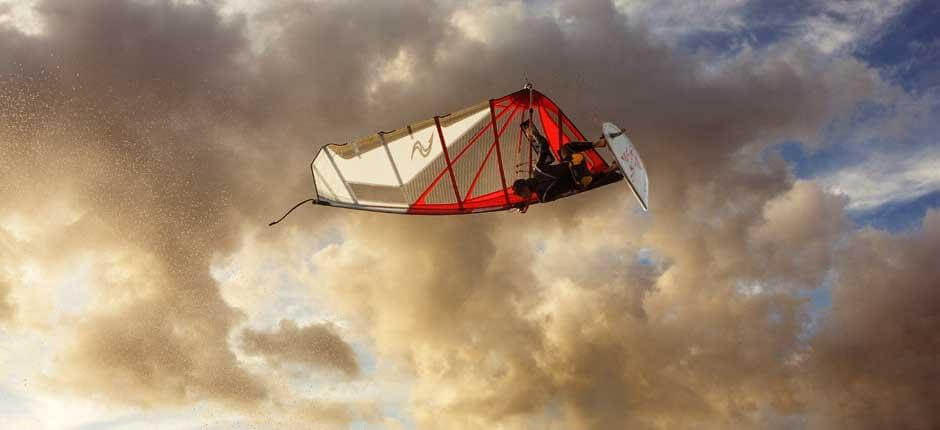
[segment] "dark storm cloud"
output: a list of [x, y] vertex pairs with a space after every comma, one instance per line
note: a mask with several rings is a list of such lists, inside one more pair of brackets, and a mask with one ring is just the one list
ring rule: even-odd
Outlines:
[[231, 208], [236, 191], [230, 190], [245, 162], [233, 158], [217, 140], [217, 128], [232, 126], [249, 113], [238, 105], [238, 91], [246, 82], [236, 58], [246, 47], [241, 20], [225, 22], [210, 4], [183, 5], [167, 2], [90, 1], [86, 2], [45, 1], [36, 7], [45, 21], [45, 33], [31, 38], [5, 29], [2, 80], [3, 159], [12, 168], [3, 172], [5, 206], [27, 217], [41, 219], [49, 199], [61, 198], [83, 215], [59, 234], [46, 235], [50, 260], [100, 247], [134, 255], [120, 263], [139, 272], [115, 287], [102, 280], [96, 287], [134, 293], [128, 301], [91, 311], [80, 320], [74, 343], [59, 362], [59, 378], [81, 393], [93, 393], [113, 401], [147, 405], [176, 404], [207, 398], [245, 405], [267, 398], [266, 382], [240, 368], [226, 342], [229, 330], [242, 314], [225, 303], [207, 271], [211, 254], [233, 246], [239, 218]]
[[817, 336], [813, 339], [809, 365], [810, 379], [816, 390], [812, 397], [813, 420], [822, 428], [848, 428], [872, 429], [890, 427], [928, 429], [940, 422], [940, 391], [936, 383], [940, 374], [935, 364], [940, 356], [940, 313], [936, 305], [940, 300], [940, 270], [935, 261], [940, 248], [940, 212], [934, 210], [928, 212], [919, 231], [894, 236], [884, 232], [866, 230], [850, 241], [836, 263], [839, 278], [832, 291], [832, 312], [826, 316]]
[[[62, 197], [83, 214], [82, 220], [48, 246], [59, 254], [80, 253], [100, 244], [139, 253], [139, 264], [151, 271], [152, 278], [129, 278], [122, 287], [146, 292], [121, 305], [89, 313], [80, 321], [74, 345], [61, 363], [61, 379], [72, 382], [77, 391], [102, 395], [116, 401], [143, 404], [177, 403], [205, 397], [252, 403], [267, 396], [264, 384], [240, 368], [225, 341], [229, 326], [239, 319], [239, 312], [225, 304], [207, 270], [210, 253], [233, 244], [228, 184], [234, 164], [216, 151], [212, 142], [213, 125], [229, 120], [231, 101], [226, 89], [237, 82], [228, 74], [244, 41], [239, 22], [224, 23], [208, 5], [185, 6], [162, 2], [91, 1], [82, 3], [47, 1], [37, 6], [47, 29], [41, 36], [6, 38], [3, 88], [7, 103], [3, 105], [5, 156], [16, 160], [5, 178], [13, 208], [29, 217], [42, 217], [43, 202], [67, 190]], [[14, 191], [32, 188], [31, 197]]]
[[248, 353], [254, 355], [261, 355], [274, 364], [293, 363], [305, 364], [316, 368], [323, 367], [337, 369], [351, 376], [357, 376], [359, 369], [352, 349], [329, 325], [317, 324], [300, 327], [288, 320], [282, 320], [279, 325], [278, 330], [269, 332], [246, 329], [241, 336], [242, 348]]
[[[313, 153], [310, 128], [284, 125], [303, 124], [336, 112], [335, 102], [364, 93], [360, 86], [336, 89], [341, 78], [372, 63], [352, 58], [331, 77], [323, 66], [330, 57], [321, 51], [312, 57], [302, 44], [309, 27], [300, 23], [288, 28], [283, 40], [286, 51], [270, 50], [260, 70], [253, 70], [243, 18], [223, 19], [212, 3], [181, 4], [165, 1], [141, 2], [102, 0], [82, 2], [42, 1], [36, 9], [44, 21], [45, 33], [31, 37], [4, 26], [0, 49], [6, 61], [0, 68], [2, 157], [4, 210], [27, 219], [42, 219], [52, 199], [66, 202], [79, 219], [46, 226], [41, 247], [10, 243], [12, 251], [29, 249], [49, 264], [99, 248], [121, 256], [117, 263], [132, 276], [117, 280], [98, 276], [95, 286], [112, 297], [80, 318], [73, 339], [57, 360], [55, 379], [60, 389], [93, 395], [109, 402], [154, 406], [213, 399], [251, 411], [273, 397], [268, 381], [241, 368], [226, 341], [229, 331], [244, 315], [224, 302], [208, 270], [212, 254], [233, 249], [242, 221], [259, 224], [272, 213], [269, 208], [300, 193], [278, 186], [286, 166]], [[332, 419], [356, 416], [341, 403], [308, 404], [309, 419], [320, 409]], [[305, 61], [321, 63], [322, 73], [311, 75]], [[340, 366], [346, 372], [355, 371], [355, 362]], [[323, 33], [315, 40], [329, 48]], [[337, 91], [331, 97], [323, 88]], [[376, 39], [376, 32], [362, 38]]]

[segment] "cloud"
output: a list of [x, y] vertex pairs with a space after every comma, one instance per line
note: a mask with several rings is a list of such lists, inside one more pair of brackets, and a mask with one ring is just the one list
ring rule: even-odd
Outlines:
[[936, 341], [937, 313], [933, 305], [940, 298], [936, 287], [940, 281], [940, 271], [934, 262], [940, 242], [940, 212], [933, 210], [928, 212], [920, 232], [894, 235], [872, 230], [862, 232], [848, 243], [837, 264], [839, 278], [832, 291], [833, 311], [825, 317], [818, 334], [812, 341], [812, 353], [808, 367], [815, 392], [812, 398], [812, 420], [821, 428], [851, 427], [865, 429], [882, 428], [886, 425], [910, 428], [928, 428], [939, 422], [936, 379], [940, 376], [934, 364], [940, 346]]
[[0, 3], [0, 26], [10, 26], [22, 32], [29, 34], [37, 34], [43, 32], [43, 23], [34, 11], [34, 7], [37, 2], [34, 0], [23, 0], [19, 1], [3, 0]]
[[819, 13], [806, 17], [799, 26], [802, 31], [801, 36], [804, 41], [825, 53], [831, 53], [843, 50], [857, 48], [860, 42], [876, 36], [891, 19], [899, 15], [910, 2], [906, 0], [892, 0], [886, 1], [872, 0], [853, 2], [838, 1], [834, 2], [821, 2]]
[[655, 32], [668, 40], [673, 40], [691, 33], [700, 32], [732, 32], [740, 30], [749, 24], [743, 15], [747, 2], [736, 0], [706, 1], [671, 1], [665, 4], [647, 1], [625, 0], [612, 1], [617, 10], [622, 13], [628, 18], [647, 22], [651, 31]]
[[767, 202], [763, 211], [764, 223], [752, 227], [749, 232], [752, 249], [759, 250], [758, 254], [767, 258], [764, 262], [754, 261], [750, 263], [756, 267], [762, 267], [765, 271], [756, 277], [762, 279], [773, 279], [778, 278], [802, 281], [803, 285], [815, 288], [821, 283], [832, 262], [833, 247], [841, 238], [849, 225], [844, 213], [846, 199], [840, 199], [826, 193], [816, 183], [799, 181], [787, 193]]
[[615, 0], [612, 4], [632, 22], [649, 27], [649, 31], [670, 43], [697, 42], [696, 38], [705, 39], [723, 36], [734, 43], [730, 48], [752, 47], [761, 48], [770, 45], [776, 50], [781, 45], [797, 43], [826, 55], [845, 55], [877, 36], [901, 13], [913, 2], [907, 0], [821, 1], [807, 1], [784, 3], [763, 0], [681, 1], [656, 2], [639, 0]]
[[[83, 258], [112, 263], [95, 266], [95, 274], [75, 287], [90, 290], [89, 299], [70, 312], [50, 319], [46, 328], [56, 335], [54, 362], [46, 389], [57, 394], [91, 396], [107, 403], [147, 407], [173, 406], [209, 400], [246, 412], [265, 407], [272, 393], [263, 376], [245, 371], [228, 345], [227, 336], [244, 314], [225, 303], [208, 271], [212, 255], [235, 247], [242, 213], [267, 212], [259, 206], [233, 210], [234, 200], [250, 200], [236, 178], [253, 163], [252, 156], [237, 159], [230, 154], [238, 140], [221, 139], [261, 112], [241, 103], [236, 91], [252, 78], [236, 72], [245, 45], [242, 20], [223, 20], [210, 4], [104, 1], [86, 2], [43, 1], [36, 7], [47, 25], [41, 34], [26, 35], [5, 27], [0, 49], [10, 61], [0, 68], [2, 138], [4, 225], [20, 238], [3, 244], [13, 259], [5, 261], [15, 273], [31, 260], [37, 268], [33, 277], [18, 276], [10, 282], [13, 296], [29, 295], [36, 278], [59, 277], [73, 269], [69, 264]], [[67, 322], [75, 328], [67, 331], [58, 326]], [[53, 309], [64, 309], [61, 302], [51, 302]], [[56, 203], [67, 216], [57, 217]], [[280, 193], [258, 193], [273, 199]], [[244, 184], [254, 196], [256, 186]]]
[[136, 301], [112, 313], [94, 316], [79, 328], [75, 347], [67, 351], [59, 368], [61, 380], [82, 393], [104, 396], [118, 402], [144, 406], [184, 404], [207, 397], [235, 403], [255, 403], [265, 398], [267, 390], [262, 382], [238, 367], [235, 357], [225, 344], [226, 330], [235, 313], [220, 304], [214, 304], [215, 309], [200, 304], [201, 311], [213, 314], [212, 318], [186, 315], [188, 305], [209, 297], [195, 292], [170, 298], [159, 292], [156, 297]]
[[0, 279], [0, 322], [8, 321], [12, 319], [15, 311], [15, 306], [10, 301], [9, 293], [10, 291], [10, 287], [8, 283]]
[[935, 145], [926, 145], [912, 151], [907, 148], [895, 148], [895, 151], [878, 153], [869, 157], [865, 162], [824, 174], [818, 180], [833, 192], [846, 195], [850, 199], [849, 209], [859, 211], [870, 210], [889, 203], [911, 201], [936, 190], [940, 189], [940, 172], [936, 167], [940, 161], [940, 152]]
[[241, 336], [242, 348], [248, 353], [254, 355], [262, 355], [273, 364], [296, 363], [308, 365], [314, 368], [323, 367], [339, 370], [350, 376], [355, 376], [360, 372], [352, 348], [341, 338], [336, 334], [332, 326], [324, 324], [313, 324], [303, 327], [298, 327], [294, 322], [287, 320], [281, 320], [277, 331], [266, 332], [249, 329], [244, 330]]
[[[842, 356], [825, 327], [817, 344], [803, 341], [810, 308], [803, 292], [817, 287], [831, 270], [862, 270], [844, 262], [845, 200], [809, 182], [793, 182], [783, 161], [753, 156], [783, 138], [815, 139], [822, 128], [883, 85], [865, 65], [850, 58], [820, 58], [818, 51], [786, 44], [769, 53], [745, 52], [717, 63], [685, 54], [626, 21], [609, 2], [512, 3], [328, 2], [281, 2], [248, 16], [216, 10], [213, 3], [46, 0], [36, 9], [46, 23], [42, 34], [29, 35], [4, 27], [0, 53], [11, 61], [0, 66], [0, 139], [0, 226], [14, 239], [0, 241], [12, 296], [19, 298], [40, 280], [57, 279], [88, 258], [87, 299], [35, 330], [55, 336], [45, 395], [90, 397], [103, 404], [153, 409], [211, 402], [255, 421], [283, 427], [341, 427], [353, 421], [414, 421], [418, 427], [481, 428], [730, 428], [786, 427], [813, 413], [813, 423], [850, 422], [824, 403], [826, 370]], [[531, 209], [524, 217], [494, 214], [460, 217], [397, 217], [317, 207], [273, 229], [258, 230], [287, 202], [310, 193], [304, 170], [318, 145], [389, 129], [514, 90], [525, 75], [553, 97], [589, 135], [594, 117], [619, 120], [636, 143], [651, 174], [653, 212], [641, 216], [626, 190], [618, 185]], [[290, 317], [271, 333], [248, 327], [273, 326], [270, 314], [251, 308], [251, 293], [224, 294], [210, 273], [213, 263], [248, 249], [285, 258], [251, 255], [237, 280], [257, 280], [258, 291], [276, 290], [282, 282], [302, 282], [320, 311], [344, 320], [341, 334], [324, 325], [297, 326]], [[312, 394], [299, 385], [323, 384], [329, 392], [384, 385], [380, 377], [406, 381], [393, 407], [362, 389], [362, 400]], [[287, 362], [337, 369], [358, 378], [296, 380], [277, 370]], [[929, 401], [910, 396], [908, 409], [873, 410], [878, 419], [909, 412], [911, 423], [930, 420]], [[360, 364], [352, 353], [347, 336], [366, 349]], [[297, 237], [316, 239], [301, 254]], [[252, 28], [266, 28], [264, 41], [253, 40]], [[836, 289], [832, 308], [847, 298]], [[39, 269], [21, 277], [32, 260]], [[912, 346], [914, 358], [929, 349]], [[872, 304], [872, 315], [889, 313]], [[930, 373], [915, 367], [909, 377]]]
[[[748, 279], [733, 266], [798, 254], [805, 244], [799, 239], [749, 250], [747, 236], [728, 233], [741, 218], [706, 232], [705, 246], [697, 247], [685, 236], [672, 248], [656, 247], [671, 259], [657, 263], [629, 262], [641, 243], [628, 243], [647, 230], [619, 207], [578, 208], [571, 201], [561, 212], [579, 214], [571, 219], [545, 213], [549, 208], [533, 208], [525, 220], [502, 223], [456, 219], [430, 224], [421, 219], [381, 220], [362, 217], [348, 227], [349, 238], [343, 244], [329, 246], [314, 257], [319, 267], [315, 288], [330, 291], [348, 315], [362, 315], [360, 322], [376, 339], [381, 357], [404, 353], [416, 375], [415, 414], [420, 426], [445, 421], [458, 427], [477, 428], [499, 423], [539, 422], [551, 410], [561, 410], [565, 428], [603, 428], [627, 425], [642, 428], [694, 425], [759, 427], [771, 417], [760, 415], [761, 406], [785, 415], [801, 410], [799, 386], [791, 381], [799, 372], [787, 363], [803, 351], [797, 339], [806, 317], [805, 301], [776, 288], [745, 297], [734, 286], [735, 279]], [[775, 224], [787, 210], [797, 211], [809, 219], [822, 219], [842, 201], [802, 184], [768, 207], [768, 218]], [[780, 263], [779, 277], [799, 281], [805, 268]], [[409, 238], [421, 235], [423, 247], [413, 247]], [[751, 231], [759, 231], [764, 224], [754, 216]], [[541, 241], [545, 251], [535, 251]]]
[[[627, 128], [644, 153], [654, 186], [655, 207], [651, 220], [635, 216], [620, 189], [609, 188], [532, 210], [521, 220], [495, 215], [430, 221], [346, 214], [345, 241], [315, 254], [318, 271], [312, 288], [332, 292], [334, 301], [376, 340], [379, 356], [405, 355], [416, 378], [413, 393], [417, 423], [428, 426], [444, 422], [461, 429], [538, 422], [556, 411], [565, 428], [754, 427], [802, 409], [791, 358], [802, 352], [798, 337], [807, 318], [805, 300], [775, 288], [751, 297], [740, 294], [736, 285], [764, 275], [754, 268], [772, 261], [774, 277], [810, 288], [826, 268], [806, 269], [789, 260], [804, 248], [801, 240], [774, 242], [774, 228], [788, 228], [790, 212], [812, 221], [839, 214], [842, 202], [806, 185], [793, 188], [782, 163], [755, 170], [738, 154], [756, 140], [765, 144], [775, 136], [812, 132], [851, 101], [825, 98], [840, 79], [808, 73], [813, 58], [799, 52], [772, 58], [739, 58], [713, 77], [696, 74], [696, 65], [645, 39], [643, 34], [607, 18], [611, 11], [598, 2], [560, 6], [560, 21], [574, 23], [569, 27], [526, 14], [511, 26], [528, 29], [491, 49], [507, 54], [493, 59], [512, 62], [503, 70], [536, 70], [534, 81], [561, 94], [552, 94], [575, 116], [594, 109], [610, 117], [629, 119]], [[473, 86], [487, 57], [447, 56], [447, 77]], [[584, 66], [592, 81], [575, 88], [554, 76], [576, 77], [578, 72], [524, 47], [535, 43], [528, 34], [559, 50], [557, 58]], [[645, 245], [664, 256], [661, 268], [630, 261]], [[837, 219], [820, 227], [820, 253], [825, 254], [841, 225]], [[867, 80], [863, 67], [850, 61], [836, 67]], [[604, 93], [601, 88], [631, 88], [625, 94]], [[409, 94], [419, 100], [426, 96], [416, 88]], [[814, 258], [814, 251], [795, 260]]]
[[[141, 294], [118, 306], [91, 309], [81, 318], [74, 346], [68, 349], [59, 368], [63, 381], [72, 381], [78, 391], [95, 393], [115, 401], [148, 404], [175, 403], [206, 397], [237, 401], [265, 397], [263, 384], [239, 369], [225, 342], [226, 329], [238, 318], [238, 312], [226, 306], [204, 268], [212, 250], [233, 237], [221, 230], [227, 198], [220, 173], [228, 169], [224, 160], [206, 149], [209, 130], [202, 123], [224, 114], [220, 99], [201, 96], [221, 82], [225, 60], [241, 43], [238, 25], [221, 23], [209, 7], [96, 1], [87, 3], [45, 2], [38, 7], [48, 26], [44, 34], [8, 48], [21, 70], [9, 71], [7, 88], [18, 97], [26, 97], [0, 115], [15, 126], [8, 150], [19, 166], [33, 169], [13, 184], [56, 171], [74, 183], [68, 200], [83, 217], [60, 233], [58, 253], [75, 254], [94, 246], [131, 250], [140, 258], [122, 263], [150, 273], [151, 278], [131, 278], [122, 283]], [[20, 201], [15, 212], [30, 217], [41, 215]], [[55, 53], [53, 64], [32, 54], [36, 48]]]

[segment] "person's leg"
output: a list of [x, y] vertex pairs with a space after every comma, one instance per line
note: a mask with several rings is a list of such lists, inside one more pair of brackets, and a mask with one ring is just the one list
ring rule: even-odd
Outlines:
[[555, 157], [549, 145], [547, 140], [539, 134], [535, 136], [538, 141], [538, 159], [536, 163], [536, 168], [543, 169], [555, 162]]
[[594, 188], [621, 180], [623, 176], [619, 171], [615, 170], [609, 170], [596, 175], [595, 175], [592, 181], [591, 180], [590, 188]]
[[534, 189], [538, 197], [541, 202], [546, 202], [554, 200], [561, 194], [571, 189], [571, 175], [567, 163], [545, 166], [544, 169], [537, 172], [534, 178], [535, 182]]
[[577, 153], [582, 152], [593, 147], [593, 142], [572, 141], [562, 145], [559, 151], [559, 154], [562, 160], [567, 160], [572, 159], [573, 155]]

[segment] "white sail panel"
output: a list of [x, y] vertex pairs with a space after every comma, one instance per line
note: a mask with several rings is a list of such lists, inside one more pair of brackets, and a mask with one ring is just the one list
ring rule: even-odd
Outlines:
[[325, 152], [321, 152], [319, 156], [313, 162], [312, 167], [314, 178], [317, 185], [318, 197], [321, 199], [340, 202], [347, 202], [353, 204], [358, 204], [349, 191], [347, 184], [341, 179], [340, 172], [334, 162], [335, 155]]
[[429, 197], [437, 203], [448, 203], [457, 201], [449, 177], [446, 183], [438, 178], [448, 168], [441, 140], [443, 134], [449, 157], [454, 158], [466, 143], [469, 133], [477, 131], [490, 122], [489, 105], [482, 103], [440, 118], [440, 133], [434, 119], [425, 120], [392, 132], [373, 135], [344, 145], [328, 145], [321, 150], [313, 164], [319, 200], [358, 206], [377, 206], [391, 208], [406, 208], [434, 183], [435, 179], [451, 188], [450, 194], [439, 192], [431, 192]]

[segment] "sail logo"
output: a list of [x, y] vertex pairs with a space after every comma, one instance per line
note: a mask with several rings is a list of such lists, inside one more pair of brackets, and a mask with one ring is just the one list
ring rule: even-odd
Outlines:
[[412, 152], [411, 155], [411, 159], [415, 158], [414, 157], [415, 151], [418, 151], [422, 157], [426, 158], [430, 154], [432, 146], [434, 134], [432, 133], [427, 144], [427, 147], [422, 146], [420, 141], [416, 140], [413, 144]]

